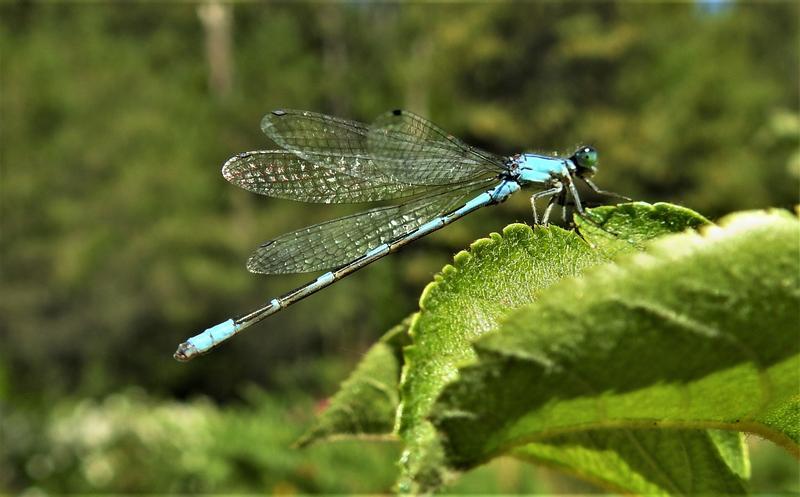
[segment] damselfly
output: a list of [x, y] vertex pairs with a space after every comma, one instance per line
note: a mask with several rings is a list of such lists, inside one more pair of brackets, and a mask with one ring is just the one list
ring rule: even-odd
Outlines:
[[276, 274], [329, 271], [309, 283], [272, 300], [253, 312], [225, 321], [182, 343], [174, 355], [177, 360], [185, 361], [210, 350], [237, 333], [415, 240], [443, 227], [482, 207], [501, 203], [525, 185], [539, 188], [531, 197], [534, 221], [539, 222], [535, 201], [541, 198], [550, 198], [541, 221], [546, 224], [554, 204], [564, 207], [570, 196], [578, 213], [584, 212], [574, 180], [579, 178], [598, 194], [616, 195], [599, 189], [590, 179], [597, 170], [598, 154], [592, 147], [582, 146], [568, 158], [527, 153], [503, 157], [472, 147], [413, 113], [397, 110], [385, 114], [369, 125], [306, 111], [276, 110], [263, 117], [260, 128], [283, 149], [248, 152], [233, 157], [222, 166], [223, 176], [233, 184], [260, 194], [306, 202], [333, 203], [370, 202], [382, 200], [401, 200], [398, 204], [376, 208], [287, 233], [259, 246], [248, 260], [247, 268], [254, 273]]

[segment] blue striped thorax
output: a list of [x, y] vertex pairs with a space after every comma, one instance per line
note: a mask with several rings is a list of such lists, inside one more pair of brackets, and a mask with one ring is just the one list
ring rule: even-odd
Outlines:
[[537, 184], [549, 183], [552, 179], [563, 176], [568, 173], [568, 161], [564, 159], [553, 157], [534, 154], [522, 154], [516, 157], [516, 166], [517, 180], [520, 184], [524, 184], [539, 183]]

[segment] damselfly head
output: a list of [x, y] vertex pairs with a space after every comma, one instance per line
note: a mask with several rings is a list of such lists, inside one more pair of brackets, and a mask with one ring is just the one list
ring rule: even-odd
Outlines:
[[592, 146], [580, 146], [570, 158], [577, 168], [576, 175], [583, 177], [590, 177], [596, 174], [598, 162], [598, 153]]

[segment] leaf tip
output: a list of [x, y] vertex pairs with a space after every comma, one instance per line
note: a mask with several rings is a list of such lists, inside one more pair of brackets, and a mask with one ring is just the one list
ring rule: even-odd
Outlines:
[[503, 228], [503, 237], [518, 236], [522, 235], [525, 236], [530, 236], [533, 232], [532, 227], [526, 224], [522, 223], [512, 223]]
[[[438, 284], [441, 278], [438, 274], [434, 277], [434, 281], [429, 282], [425, 287], [421, 293], [419, 300], [419, 306], [420, 310], [424, 310], [426, 306], [426, 303], [431, 293]], [[415, 329], [414, 328], [414, 323], [416, 320], [415, 318], [412, 322], [411, 330]], [[448, 267], [452, 266], [447, 266], [443, 269], [443, 273]]]
[[[472, 255], [466, 250], [462, 250], [455, 255], [453, 259], [453, 265], [448, 265], [443, 268], [442, 273], [448, 270], [448, 268], [452, 268], [454, 271], [458, 267], [462, 266], [468, 262]], [[473, 246], [475, 243], [479, 243], [474, 241]]]
[[469, 252], [465, 252], [470, 255], [472, 252], [479, 251], [483, 249], [492, 245], [502, 238], [500, 236], [498, 233], [490, 233], [489, 237], [476, 240], [470, 244]]

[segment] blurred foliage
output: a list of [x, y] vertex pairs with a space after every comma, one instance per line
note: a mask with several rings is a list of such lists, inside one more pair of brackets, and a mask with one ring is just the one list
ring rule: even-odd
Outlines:
[[[253, 382], [275, 390], [288, 383], [320, 398], [377, 336], [416, 308], [419, 292], [450, 255], [480, 236], [516, 220], [531, 221], [528, 199], [521, 195], [499, 208], [485, 210], [384, 260], [241, 336], [207, 358], [182, 366], [170, 358], [176, 344], [193, 333], [303, 283], [308, 276], [265, 278], [248, 274], [243, 266], [250, 249], [273, 235], [362, 207], [311, 205], [261, 198], [230, 186], [218, 175], [221, 162], [237, 152], [274, 146], [260, 135], [260, 115], [279, 106], [307, 109], [368, 121], [389, 108], [404, 107], [426, 116], [471, 143], [499, 153], [570, 151], [578, 143], [591, 142], [602, 152], [598, 184], [641, 200], [677, 202], [714, 217], [731, 210], [796, 204], [800, 178], [797, 3], [727, 3], [713, 10], [696, 4], [511, 2], [502, 4], [284, 3], [221, 5], [173, 4], [57, 4], [20, 1], [0, 4], [0, 352], [0, 398], [5, 412], [46, 422], [42, 410], [77, 397], [99, 398], [135, 385], [155, 397], [185, 397], [201, 393], [221, 402], [241, 399], [242, 383]], [[332, 364], [326, 376], [310, 364]]]
[[[187, 403], [157, 402], [137, 388], [114, 394], [100, 401], [61, 402], [36, 421], [14, 414], [6, 418], [5, 426], [10, 429], [3, 452], [6, 467], [21, 465], [27, 477], [36, 481], [37, 490], [53, 493], [248, 493], [283, 494], [310, 493], [339, 494], [388, 493], [394, 483], [399, 446], [391, 443], [370, 444], [354, 441], [327, 444], [299, 451], [289, 447], [320, 406], [303, 394], [284, 394], [280, 400], [252, 386], [246, 390], [244, 403], [221, 410], [206, 398]], [[477, 476], [449, 491], [464, 493], [468, 488], [491, 492], [533, 492], [549, 488], [535, 483], [536, 472], [522, 464], [505, 461], [479, 471]]]

